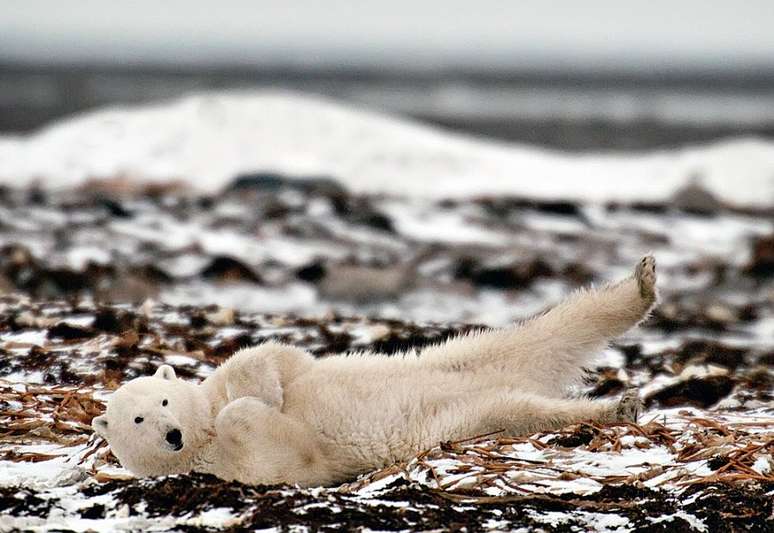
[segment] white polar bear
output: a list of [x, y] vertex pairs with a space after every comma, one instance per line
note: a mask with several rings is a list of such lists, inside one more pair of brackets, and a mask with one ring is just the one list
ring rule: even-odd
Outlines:
[[197, 471], [252, 484], [288, 483], [308, 486], [332, 484], [409, 457], [444, 440], [454, 440], [502, 430], [507, 435], [520, 435], [558, 428], [585, 420], [601, 422], [635, 421], [640, 404], [636, 392], [630, 391], [617, 401], [562, 398], [568, 386], [580, 377], [582, 369], [607, 342], [643, 320], [656, 301], [655, 260], [649, 256], [640, 260], [632, 277], [602, 288], [582, 290], [547, 312], [518, 326], [462, 336], [420, 351], [397, 355], [340, 355], [317, 359], [299, 348], [271, 343], [239, 351], [199, 385], [177, 379], [172, 368], [163, 364], [153, 376], [135, 379], [119, 388], [109, 400], [106, 413], [94, 419], [93, 428], [106, 439], [122, 465], [139, 475], [150, 476]]

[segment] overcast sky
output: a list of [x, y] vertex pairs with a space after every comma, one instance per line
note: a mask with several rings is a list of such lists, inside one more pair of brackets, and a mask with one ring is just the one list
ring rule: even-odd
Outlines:
[[538, 67], [587, 70], [621, 69], [650, 70], [681, 68], [721, 70], [757, 67], [774, 70], [774, 0], [660, 0], [638, 1], [610, 0], [479, 0], [471, 3], [457, 0], [396, 0], [381, 2], [362, 0], [225, 0], [214, 2], [199, 0], [141, 0], [123, 3], [100, 0], [52, 1], [32, 0], [3, 0], [0, 9], [0, 58], [35, 62], [198, 63], [345, 65], [399, 65], [411, 68], [442, 67]]

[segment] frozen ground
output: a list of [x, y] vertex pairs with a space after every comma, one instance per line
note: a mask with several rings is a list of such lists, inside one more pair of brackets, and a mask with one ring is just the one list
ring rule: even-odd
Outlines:
[[[328, 104], [276, 95], [199, 97], [138, 112], [108, 112], [62, 124], [29, 138], [0, 142], [0, 175], [8, 186], [0, 191], [0, 377], [0, 530], [206, 530], [242, 527], [311, 530], [518, 529], [625, 531], [771, 531], [774, 508], [774, 237], [771, 148], [764, 141], [737, 141], [710, 147], [636, 156], [573, 157], [463, 139]], [[557, 433], [441, 444], [409, 461], [331, 489], [300, 490], [290, 487], [244, 487], [201, 475], [137, 481], [121, 468], [87, 426], [115, 386], [167, 362], [187, 379], [200, 379], [237, 348], [270, 338], [298, 344], [317, 354], [366, 349], [389, 353], [434, 342], [469, 328], [500, 325], [534, 314], [580, 285], [626, 276], [637, 258], [649, 250], [658, 257], [662, 304], [651, 319], [603, 353], [582, 391], [597, 396], [614, 396], [630, 384], [640, 387], [648, 407], [638, 426], [574, 426]], [[36, 176], [60, 187], [29, 187]], [[137, 178], [157, 179], [157, 185], [139, 185]]]

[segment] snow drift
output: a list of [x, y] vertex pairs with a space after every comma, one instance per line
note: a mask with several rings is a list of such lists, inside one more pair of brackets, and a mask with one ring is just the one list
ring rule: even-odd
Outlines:
[[92, 178], [124, 176], [153, 181], [184, 179], [204, 191], [217, 191], [240, 172], [271, 171], [294, 175], [332, 175], [355, 192], [460, 198], [486, 194], [589, 201], [661, 201], [689, 183], [697, 183], [726, 202], [742, 207], [768, 206], [774, 202], [774, 142], [754, 139], [735, 139], [704, 146], [636, 154], [571, 154], [467, 137], [409, 121], [349, 107], [316, 97], [280, 92], [259, 91], [202, 94], [152, 105], [98, 110], [59, 122], [30, 135], [0, 137], [0, 183], [22, 186], [37, 182], [47, 187], [70, 186]]

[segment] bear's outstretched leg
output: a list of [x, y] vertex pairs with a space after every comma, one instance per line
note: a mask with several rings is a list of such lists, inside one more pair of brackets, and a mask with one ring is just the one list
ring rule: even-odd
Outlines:
[[[564, 399], [542, 397], [530, 394], [510, 393], [499, 393], [488, 396], [484, 395], [444, 413], [435, 421], [438, 425], [438, 434], [446, 432], [449, 436], [445, 438], [460, 439], [503, 430], [502, 436], [523, 436], [538, 432], [557, 430], [570, 425], [582, 422], [608, 423], [625, 422], [636, 422], [642, 404], [636, 389], [629, 389], [620, 398], [612, 400]], [[443, 425], [453, 429], [447, 430]]]
[[443, 344], [424, 349], [419, 356], [422, 364], [432, 368], [457, 372], [487, 372], [502, 376], [503, 383], [508, 381], [528, 391], [547, 396], [560, 396], [567, 386], [579, 378], [584, 365], [613, 338], [622, 334], [645, 318], [657, 300], [656, 286], [655, 259], [651, 256], [646, 256], [638, 262], [633, 275], [617, 283], [578, 291], [563, 302], [545, 313], [516, 326], [458, 337]]
[[220, 456], [204, 470], [226, 480], [236, 480], [249, 484], [296, 483], [303, 485], [325, 484], [329, 482], [330, 472], [320, 450], [313, 430], [297, 419], [284, 414], [255, 397], [243, 397], [229, 404], [216, 416], [215, 431]]

